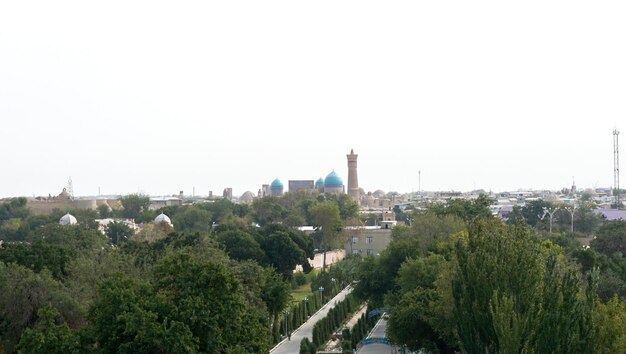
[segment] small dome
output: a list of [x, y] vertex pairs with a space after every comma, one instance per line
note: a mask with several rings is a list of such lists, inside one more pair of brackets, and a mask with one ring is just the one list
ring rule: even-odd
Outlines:
[[324, 187], [324, 180], [323, 178], [319, 178], [315, 183], [315, 188], [320, 188]]
[[386, 194], [383, 190], [378, 189], [380, 190], [377, 190], [373, 193], [374, 197], [378, 198], [381, 199], [379, 198], [383, 198], [387, 195]]
[[157, 216], [154, 220], [155, 223], [158, 223], [165, 222], [170, 225], [172, 225], [170, 218], [166, 215], [162, 213], [161, 214]]
[[60, 218], [59, 223], [61, 225], [73, 225], [77, 224], [77, 222], [76, 218], [72, 215], [68, 213], [66, 214]]
[[271, 183], [271, 184], [270, 188], [274, 189], [275, 188], [283, 188], [284, 186], [282, 182], [277, 178]]
[[333, 171], [329, 174], [328, 174], [324, 181], [324, 186], [327, 187], [339, 187], [343, 186], [343, 182], [341, 178], [334, 172], [336, 171]]

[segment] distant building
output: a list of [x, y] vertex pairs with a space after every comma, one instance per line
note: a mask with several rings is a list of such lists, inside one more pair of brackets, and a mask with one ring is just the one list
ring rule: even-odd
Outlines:
[[311, 190], [315, 189], [315, 184], [313, 180], [289, 180], [288, 183], [288, 191], [291, 192], [295, 192], [299, 190]]
[[334, 170], [329, 174], [328, 174], [324, 180], [324, 193], [345, 193], [345, 188], [342, 180], [337, 174]]
[[232, 188], [228, 188], [228, 187], [224, 189], [223, 194], [223, 198], [228, 200], [232, 200], [233, 196], [233, 193]]
[[[348, 237], [344, 245], [344, 248], [347, 254], [357, 254], [363, 256], [374, 256], [378, 255], [388, 246], [391, 241], [392, 226], [385, 227], [373, 226], [361, 226], [357, 227], [346, 227], [345, 231]], [[395, 225], [395, 221], [389, 222]]]
[[165, 196], [167, 197], [150, 197], [150, 201], [149, 208], [151, 210], [155, 210], [168, 206], [178, 206], [182, 205], [183, 200], [181, 198], [177, 197], [169, 197]]
[[274, 197], [279, 197], [283, 195], [284, 190], [284, 186], [282, 182], [277, 178], [271, 183], [270, 188], [270, 195]]
[[358, 155], [353, 153], [355, 152], [352, 149], [349, 155], [347, 155], [348, 167], [348, 194], [354, 201], [359, 202], [360, 200], [360, 193], [358, 181], [357, 166], [357, 161]]

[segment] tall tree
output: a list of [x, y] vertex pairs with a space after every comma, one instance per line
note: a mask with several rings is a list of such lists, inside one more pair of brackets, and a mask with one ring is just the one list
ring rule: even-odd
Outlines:
[[338, 204], [333, 201], [324, 201], [313, 206], [310, 210], [314, 224], [318, 228], [321, 235], [320, 247], [324, 251], [323, 268], [325, 270], [326, 260], [326, 253], [329, 248], [337, 245], [337, 244], [341, 239], [341, 230], [342, 224]]
[[147, 212], [150, 202], [150, 200], [148, 196], [141, 194], [131, 194], [124, 196], [120, 199], [123, 209], [121, 212], [123, 217], [135, 219], [137, 222], [142, 221], [142, 213]]

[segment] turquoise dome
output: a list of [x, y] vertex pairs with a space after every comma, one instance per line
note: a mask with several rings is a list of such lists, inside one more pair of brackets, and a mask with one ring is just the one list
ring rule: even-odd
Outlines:
[[271, 183], [271, 184], [270, 188], [274, 189], [275, 188], [283, 188], [284, 186], [282, 182], [277, 178]]
[[331, 173], [327, 175], [324, 181], [324, 186], [330, 188], [335, 187], [339, 187], [343, 186], [343, 182], [341, 178], [334, 172], [336, 171], [332, 171]]
[[315, 188], [320, 188], [324, 187], [324, 180], [323, 178], [319, 178], [315, 183]]

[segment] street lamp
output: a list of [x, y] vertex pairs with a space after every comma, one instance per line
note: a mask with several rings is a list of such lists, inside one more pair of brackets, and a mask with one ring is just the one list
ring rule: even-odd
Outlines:
[[542, 220], [544, 216], [545, 218], [545, 214], [548, 214], [550, 218], [549, 229], [550, 233], [552, 233], [552, 228], [553, 214], [560, 208], [549, 208], [543, 207], [544, 215], [542, 216]]
[[573, 207], [570, 207], [564, 208], [570, 213], [571, 217], [571, 232], [573, 235], [574, 231], [574, 214], [577, 207], [575, 204]]
[[320, 286], [318, 290], [319, 290], [320, 294], [320, 307], [323, 303], [323, 291], [325, 290], [324, 287]]
[[309, 300], [308, 297], [306, 297], [304, 298], [305, 308], [305, 312], [307, 319], [309, 318], [309, 314], [308, 305]]

